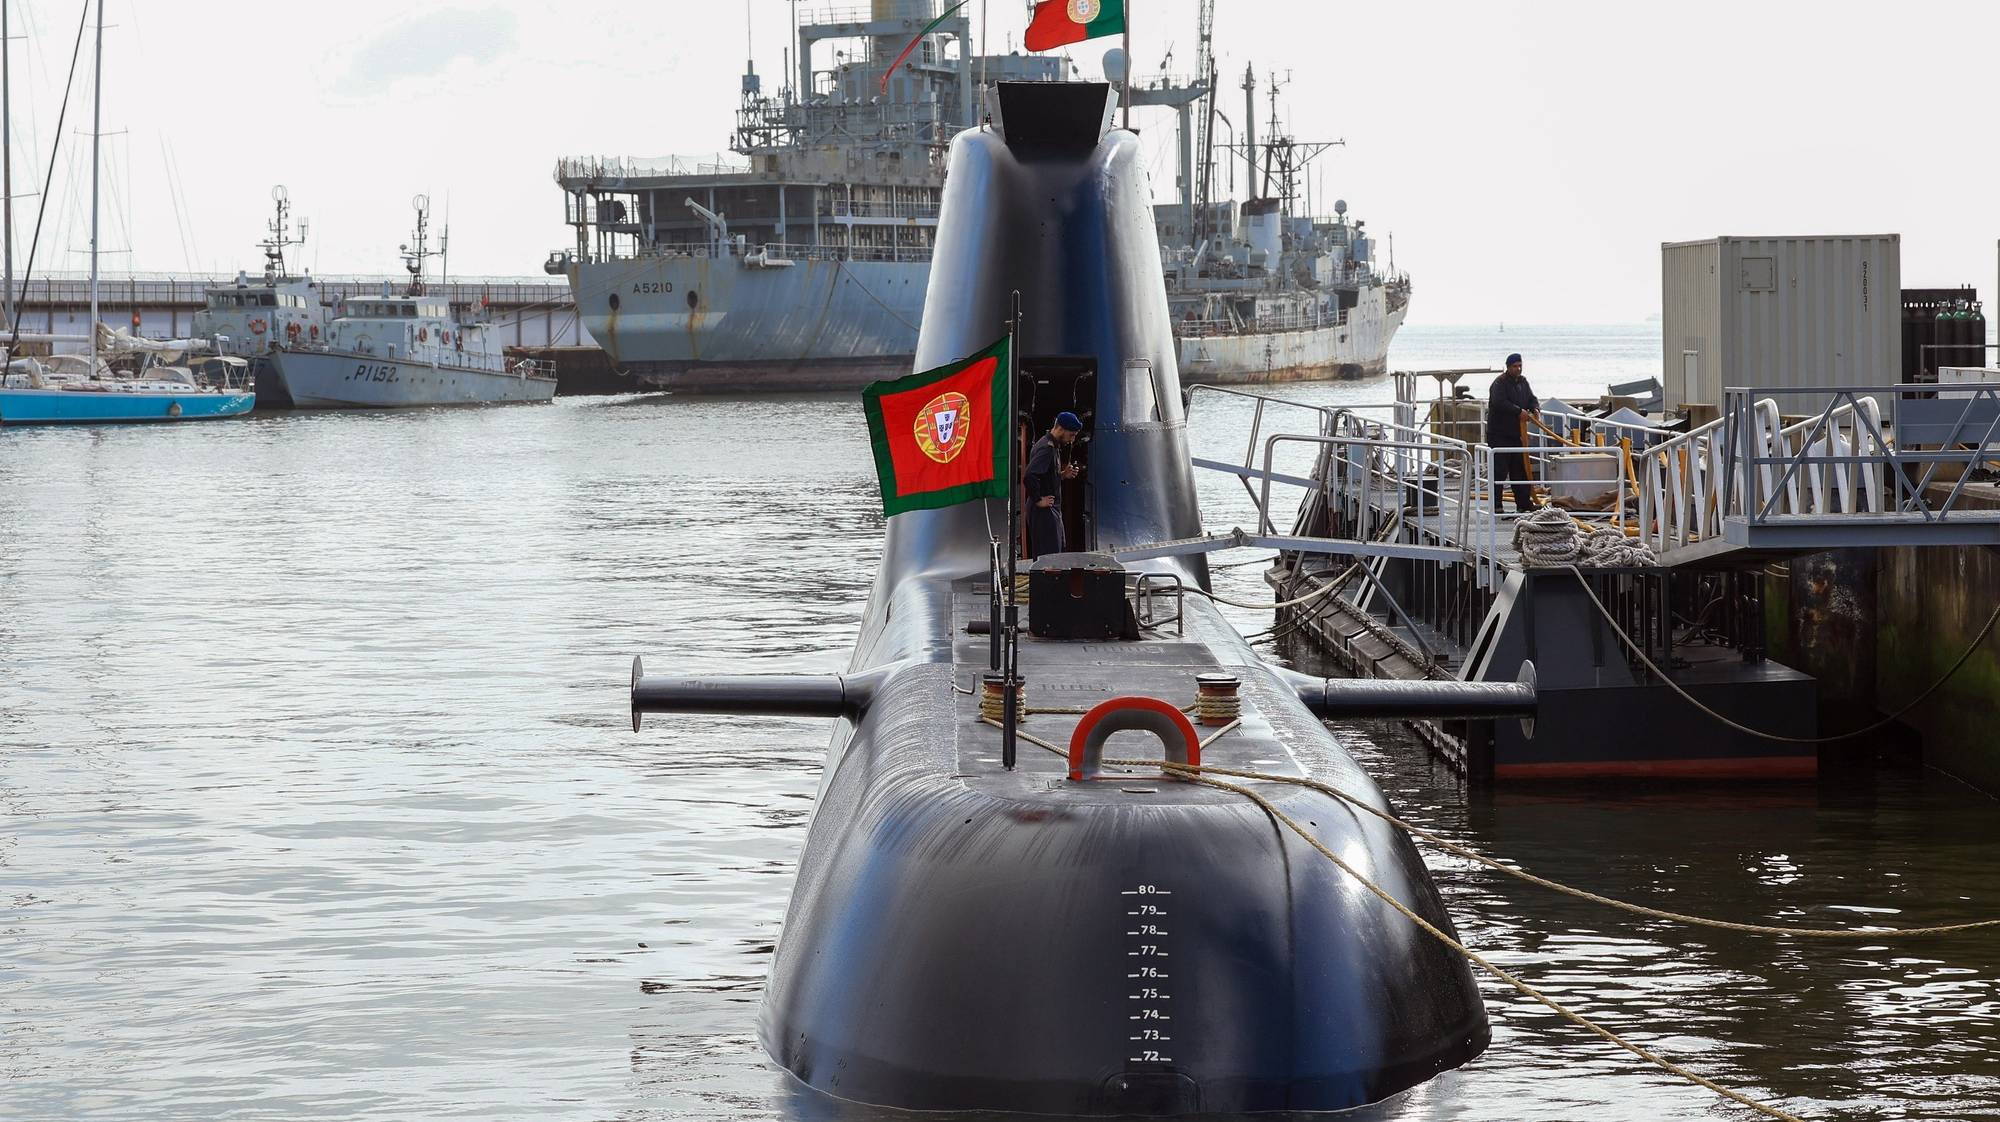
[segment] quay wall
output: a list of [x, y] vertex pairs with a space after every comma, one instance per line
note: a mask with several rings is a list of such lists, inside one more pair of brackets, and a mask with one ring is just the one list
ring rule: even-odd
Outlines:
[[[2000, 552], [1986, 546], [1883, 549], [1876, 580], [1876, 701], [1882, 711], [1892, 712], [1908, 704], [1939, 678], [1965, 650], [2000, 600]], [[1922, 735], [1925, 762], [2000, 796], [2000, 637], [1989, 635], [1961, 670], [1902, 720]]]
[[[1972, 642], [2000, 599], [2000, 551], [1974, 545], [1841, 550], [1795, 558], [1765, 569], [1766, 632], [1770, 657], [1819, 678], [1822, 730], [1832, 733], [1863, 727], [1908, 705], [1945, 674]], [[2000, 797], [2000, 634], [1989, 635], [1961, 669], [1900, 721], [1919, 738], [1922, 761]], [[1837, 753], [1897, 751], [1894, 733], [1828, 746]]]

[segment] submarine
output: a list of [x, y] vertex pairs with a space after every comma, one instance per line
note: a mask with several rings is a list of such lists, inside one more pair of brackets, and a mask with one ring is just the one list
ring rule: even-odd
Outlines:
[[[814, 715], [836, 722], [759, 1015], [759, 1037], [774, 1060], [806, 1086], [842, 1100], [916, 1111], [991, 1111], [1083, 1116], [1343, 1110], [1381, 1100], [1476, 1058], [1489, 1044], [1489, 1021], [1467, 963], [1242, 796], [1104, 757], [1109, 752], [1321, 779], [1387, 810], [1382, 794], [1321, 721], [1341, 715], [1531, 716], [1532, 684], [1363, 682], [1305, 677], [1267, 664], [1203, 596], [1209, 574], [1200, 556], [1120, 564], [1116, 549], [1197, 536], [1200, 521], [1149, 185], [1137, 135], [1113, 126], [1113, 89], [1097, 83], [1000, 83], [988, 92], [985, 124], [954, 138], [914, 369], [943, 367], [1014, 332], [1016, 454], [1065, 411], [1085, 421], [1061, 510], [1075, 552], [1039, 559], [1028, 574], [1027, 627], [1010, 629], [1013, 691], [1002, 673], [1000, 603], [1013, 595], [1008, 502], [986, 499], [888, 517], [884, 552], [848, 672], [840, 675], [650, 675], [634, 660], [631, 715], [674, 711]], [[1452, 923], [1411, 840], [1385, 823], [1319, 791], [1274, 781], [1244, 781], [1399, 902], [1447, 933]], [[1013, 693], [1018, 744], [994, 715]]]

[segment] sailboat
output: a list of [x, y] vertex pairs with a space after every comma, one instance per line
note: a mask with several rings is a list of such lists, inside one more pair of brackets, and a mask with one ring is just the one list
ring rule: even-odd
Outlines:
[[[181, 421], [242, 415], [254, 408], [254, 392], [205, 387], [180, 368], [160, 368], [135, 377], [115, 375], [100, 357], [101, 343], [111, 341], [115, 350], [160, 351], [159, 345], [118, 347], [122, 335], [107, 332], [99, 322], [99, 200], [102, 74], [104, 17], [102, 0], [98, 0], [95, 37], [90, 252], [91, 329], [83, 341], [88, 342], [88, 360], [80, 371], [63, 370], [82, 356], [60, 356], [49, 361], [10, 353], [23, 337], [13, 323], [7, 363], [0, 375], [0, 425]], [[5, 305], [11, 321], [17, 304], [12, 268], [11, 115], [7, 100], [7, 64], [12, 52], [7, 36], [7, 0], [0, 0], [0, 150], [7, 165], [0, 191], [5, 198]], [[64, 337], [39, 336], [44, 342], [74, 341]]]

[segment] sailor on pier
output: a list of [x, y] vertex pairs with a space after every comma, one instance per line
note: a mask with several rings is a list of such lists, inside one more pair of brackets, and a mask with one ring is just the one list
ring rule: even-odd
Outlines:
[[1072, 445], [1081, 429], [1081, 421], [1073, 412], [1064, 411], [1058, 415], [1049, 431], [1033, 445], [1027, 461], [1024, 482], [1028, 504], [1028, 556], [1032, 558], [1064, 551], [1064, 536], [1060, 500], [1061, 482], [1076, 478], [1080, 471], [1079, 465], [1064, 462], [1061, 449]]
[[[1492, 383], [1486, 421], [1486, 443], [1493, 448], [1516, 448], [1526, 446], [1525, 419], [1539, 409], [1539, 403], [1522, 371], [1522, 357], [1518, 352], [1507, 356], [1504, 373]], [[1503, 509], [1500, 486], [1502, 480], [1510, 481], [1516, 513], [1527, 513], [1533, 510], [1533, 492], [1527, 454], [1523, 452], [1494, 454], [1494, 507], [1497, 512]]]

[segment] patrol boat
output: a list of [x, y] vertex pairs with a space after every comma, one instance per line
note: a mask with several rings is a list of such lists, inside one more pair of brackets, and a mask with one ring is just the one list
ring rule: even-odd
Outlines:
[[309, 275], [291, 276], [286, 269], [285, 249], [303, 244], [307, 236], [307, 220], [299, 220], [296, 238], [290, 235], [288, 191], [282, 184], [271, 189], [276, 215], [267, 225], [270, 233], [260, 245], [266, 260], [261, 280], [253, 283], [247, 273], [239, 272], [233, 284], [205, 289], [203, 308], [194, 315], [193, 336], [207, 340], [213, 354], [239, 358], [247, 362], [247, 374], [258, 393], [258, 406], [268, 408], [289, 405], [276, 378], [269, 376], [271, 350], [280, 343], [315, 345], [322, 343], [330, 323], [329, 307], [323, 303], [320, 288]]
[[[1441, 933], [1451, 925], [1425, 866], [1404, 834], [1318, 791], [1272, 780], [1248, 781], [1268, 803], [1104, 757], [1105, 736], [1123, 728], [1160, 732], [1172, 760], [1321, 778], [1380, 809], [1385, 799], [1318, 717], [1427, 711], [1478, 719], [1532, 712], [1531, 685], [1326, 681], [1269, 667], [1210, 603], [1177, 592], [1208, 586], [1205, 563], [1182, 555], [1121, 566], [1114, 551], [1200, 533], [1175, 352], [1141, 146], [1134, 132], [1109, 129], [1109, 86], [1010, 82], [992, 94], [993, 126], [955, 138], [915, 367], [935, 369], [986, 349], [1015, 315], [1017, 448], [1064, 410], [1082, 417], [1085, 501], [1061, 504], [1073, 540], [1096, 553], [1042, 559], [1030, 577], [1027, 636], [1001, 616], [1008, 504], [984, 500], [893, 515], [849, 673], [835, 676], [648, 676], [634, 663], [632, 714], [667, 711], [819, 715], [837, 722], [763, 1002], [760, 1037], [773, 1058], [809, 1087], [845, 1099], [904, 1109], [1110, 1115], [1338, 1110], [1380, 1100], [1472, 1059], [1489, 1043], [1489, 1024], [1465, 960], [1275, 821], [1272, 808]], [[1025, 677], [1016, 740], [984, 717], [1007, 709], [1006, 673]], [[1195, 708], [1208, 727], [1198, 738], [1182, 707]]]
[[392, 296], [386, 283], [380, 296], [345, 296], [322, 344], [292, 339], [275, 345], [270, 354], [275, 379], [294, 406], [303, 408], [392, 407], [551, 401], [557, 385], [553, 364], [524, 359], [508, 362], [499, 339], [482, 324], [463, 324], [456, 319], [445, 296], [427, 294], [423, 277], [427, 246], [428, 199], [417, 196], [414, 244], [402, 248], [411, 280], [404, 294]]

